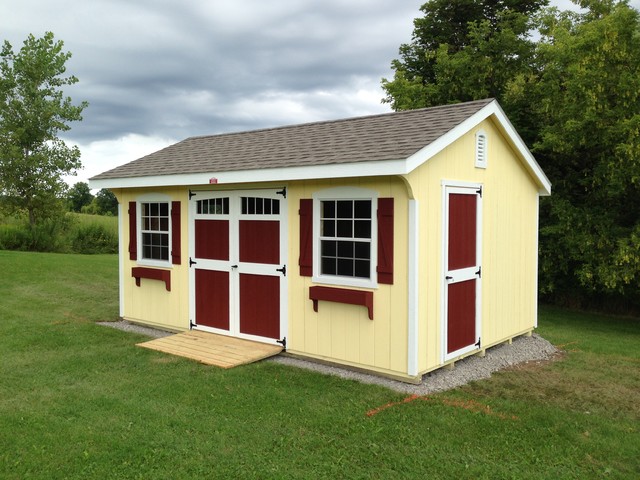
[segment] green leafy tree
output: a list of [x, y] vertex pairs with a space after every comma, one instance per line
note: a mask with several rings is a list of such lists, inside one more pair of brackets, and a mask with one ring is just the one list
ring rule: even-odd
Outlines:
[[4, 207], [11, 212], [27, 211], [30, 226], [61, 211], [62, 200], [66, 187], [60, 176], [74, 173], [81, 165], [79, 148], [69, 147], [58, 135], [70, 129], [69, 122], [82, 120], [81, 114], [87, 103], [73, 104], [71, 98], [64, 96], [62, 88], [78, 81], [75, 76], [64, 76], [66, 69], [65, 65], [71, 54], [63, 51], [63, 42], [54, 40], [54, 35], [48, 31], [41, 39], [30, 34], [18, 52], [14, 52], [10, 43], [5, 40], [0, 55], [0, 195]]
[[554, 184], [554, 196], [542, 203], [541, 234], [541, 288], [550, 297], [586, 301], [596, 293], [612, 298], [622, 298], [640, 304], [640, 15], [625, 2], [606, 0], [589, 0], [578, 3], [587, 12], [580, 14], [550, 10], [540, 18], [541, 39], [537, 51], [538, 72], [530, 77], [523, 76], [511, 84], [507, 96], [513, 104], [526, 104], [536, 135], [532, 150]]
[[67, 197], [67, 202], [68, 200], [70, 210], [76, 212], [80, 212], [85, 205], [89, 205], [92, 201], [94, 197], [91, 193], [89, 186], [86, 182], [77, 182], [68, 190]]
[[[414, 108], [496, 96], [552, 181], [554, 195], [541, 201], [540, 286], [547, 299], [575, 305], [607, 307], [617, 304], [625, 308], [640, 306], [640, 15], [624, 1], [604, 0], [583, 0], [574, 2], [583, 9], [580, 13], [549, 8], [538, 11], [539, 3], [517, 13], [502, 8], [492, 17], [468, 21], [466, 29], [461, 29], [461, 21], [447, 15], [446, 3], [435, 0], [424, 5], [425, 19], [416, 20], [413, 44], [401, 47], [401, 59], [394, 61], [395, 76], [392, 81], [383, 80], [387, 101], [397, 110]], [[457, 27], [446, 33], [447, 25], [439, 25], [437, 11], [441, 11], [443, 20]], [[527, 35], [531, 28], [537, 29], [539, 37], [533, 43]], [[432, 41], [424, 38], [424, 31], [432, 32]], [[452, 2], [450, 12], [463, 3]], [[439, 27], [446, 32], [440, 37]]]
[[420, 7], [425, 16], [415, 20], [412, 42], [400, 46], [400, 58], [393, 61], [394, 79], [382, 79], [382, 85], [387, 95], [383, 101], [391, 104], [394, 110], [404, 110], [490, 97], [501, 97], [506, 84], [510, 79], [531, 66], [535, 44], [530, 39], [533, 14], [546, 4], [548, 0], [486, 0], [482, 1], [464, 0], [431, 0]]
[[104, 215], [117, 215], [118, 211], [118, 202], [116, 197], [110, 190], [106, 189], [101, 189], [97, 194], [95, 199], [97, 207], [99, 214]]

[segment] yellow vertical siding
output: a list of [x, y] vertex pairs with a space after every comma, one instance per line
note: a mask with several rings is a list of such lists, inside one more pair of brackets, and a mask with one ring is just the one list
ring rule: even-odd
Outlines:
[[[154, 189], [130, 189], [116, 190], [115, 193], [121, 206], [122, 237], [119, 241], [124, 242], [123, 272], [122, 273], [124, 301], [123, 317], [129, 321], [146, 324], [176, 331], [189, 329], [189, 303], [188, 250], [188, 190], [176, 188], [164, 188], [160, 190]], [[165, 282], [141, 278], [140, 287], [136, 286], [135, 278], [131, 277], [131, 268], [138, 266], [137, 261], [131, 261], [127, 251], [129, 239], [128, 204], [132, 201], [136, 201], [141, 194], [160, 194], [169, 196], [171, 201], [181, 201], [181, 264], [168, 267], [171, 273], [171, 291], [166, 291]]]
[[[407, 367], [407, 260], [407, 218], [408, 198], [405, 184], [398, 178], [383, 177], [376, 178], [338, 179], [318, 181], [291, 182], [288, 189], [289, 211], [289, 244], [291, 272], [289, 279], [289, 327], [288, 348], [290, 352], [396, 375], [406, 375]], [[317, 313], [313, 309], [313, 304], [309, 298], [309, 287], [314, 285], [311, 278], [298, 276], [297, 261], [299, 257], [299, 203], [301, 198], [311, 198], [315, 192], [341, 186], [358, 187], [376, 191], [380, 198], [394, 196], [394, 285], [380, 285], [375, 289], [366, 289], [374, 292], [374, 321], [370, 320], [365, 307], [320, 301]]]
[[[419, 274], [420, 303], [419, 308], [419, 371], [428, 371], [442, 364], [442, 281], [443, 227], [442, 180], [483, 184], [482, 229], [482, 277], [481, 336], [483, 346], [490, 346], [533, 328], [535, 324], [537, 273], [537, 212], [538, 192], [535, 183], [491, 119], [487, 119], [406, 177], [420, 205]], [[475, 168], [475, 133], [482, 128], [488, 136], [488, 163], [486, 169]]]

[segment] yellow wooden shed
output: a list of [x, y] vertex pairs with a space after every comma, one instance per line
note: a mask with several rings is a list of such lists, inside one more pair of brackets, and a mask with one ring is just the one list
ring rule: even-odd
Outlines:
[[91, 188], [110, 188], [119, 199], [120, 263], [120, 315], [128, 321], [178, 331], [193, 329], [256, 341], [283, 345], [290, 354], [417, 382], [425, 373], [533, 330], [537, 319], [538, 197], [550, 194], [551, 184], [495, 100], [488, 99], [439, 107], [235, 133], [194, 137], [91, 178]]

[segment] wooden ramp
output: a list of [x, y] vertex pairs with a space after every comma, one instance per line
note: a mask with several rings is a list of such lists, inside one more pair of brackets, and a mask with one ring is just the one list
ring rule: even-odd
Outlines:
[[261, 360], [278, 354], [282, 351], [282, 347], [221, 335], [199, 331], [189, 331], [137, 344], [138, 346], [195, 360], [208, 365], [212, 365], [227, 369]]

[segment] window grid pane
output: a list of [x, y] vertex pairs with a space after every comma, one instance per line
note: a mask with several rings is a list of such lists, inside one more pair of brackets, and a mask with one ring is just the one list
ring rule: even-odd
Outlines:
[[197, 201], [197, 214], [202, 214], [229, 215], [229, 199], [226, 197], [222, 198], [216, 198], [200, 200]]
[[141, 229], [142, 241], [141, 250], [143, 259], [169, 261], [169, 202], [148, 202], [141, 204], [141, 210], [142, 214], [141, 221]]
[[371, 200], [326, 200], [321, 202], [320, 209], [321, 216], [320, 221], [321, 232], [320, 245], [320, 264], [321, 274], [360, 278], [370, 278], [371, 256], [372, 204]]
[[275, 199], [258, 197], [241, 197], [241, 214], [246, 215], [279, 215], [280, 210], [279, 207], [279, 199]]

